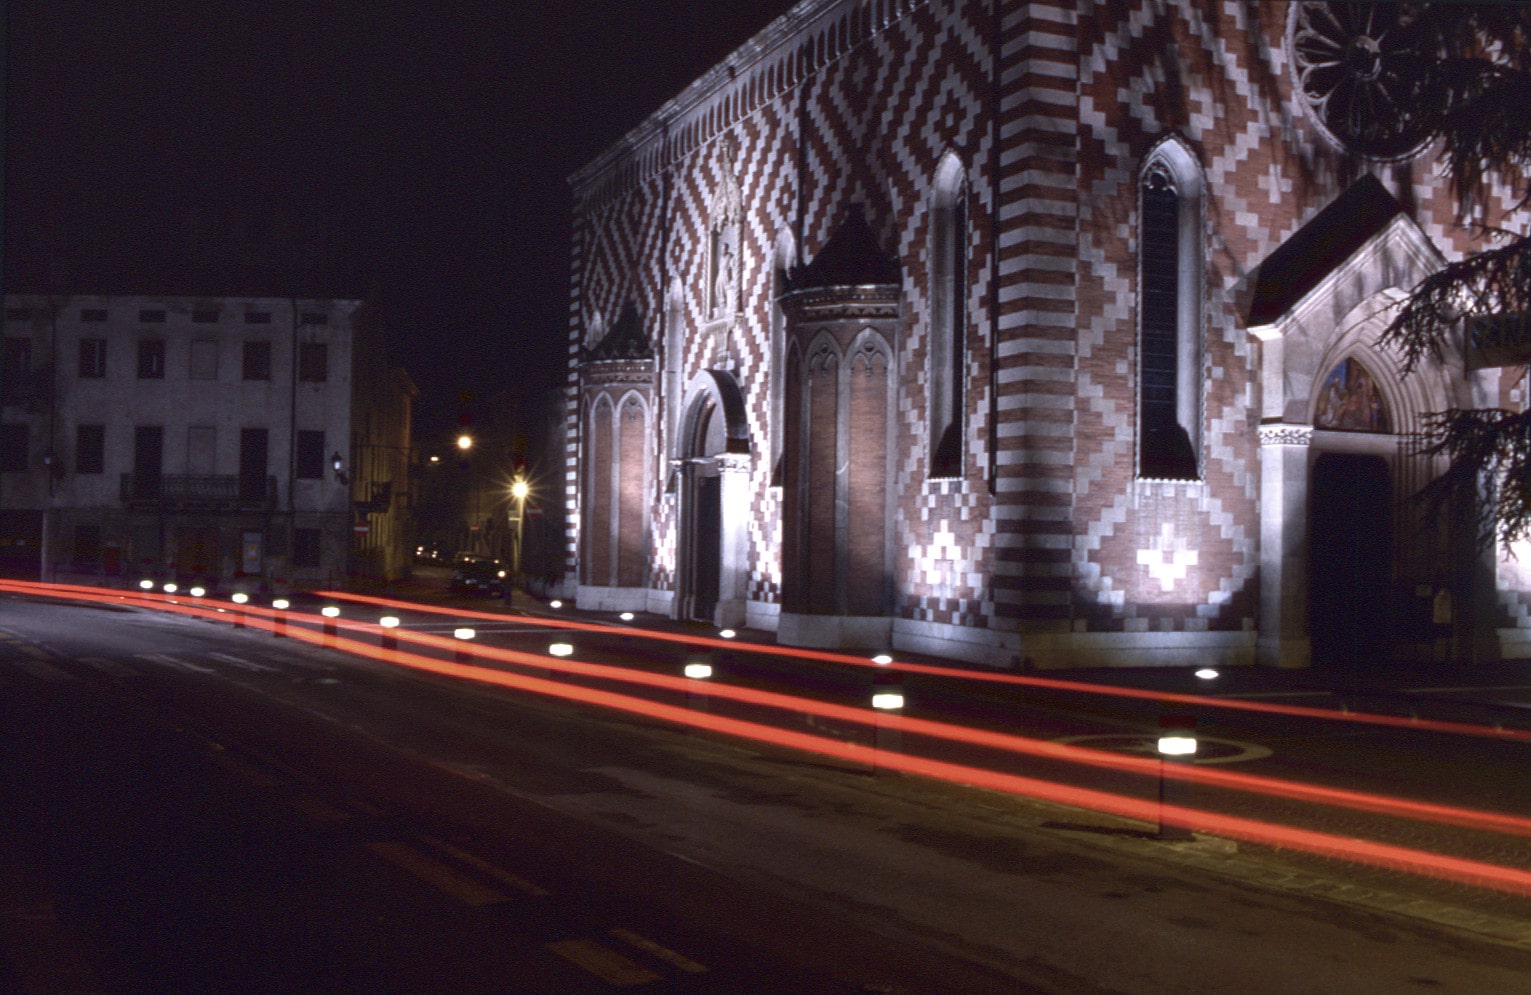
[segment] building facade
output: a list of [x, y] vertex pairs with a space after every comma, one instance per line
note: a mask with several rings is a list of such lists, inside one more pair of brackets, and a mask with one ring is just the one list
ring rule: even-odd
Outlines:
[[407, 562], [399, 517], [407, 512], [407, 491], [409, 399], [413, 390], [401, 373], [378, 372], [358, 328], [358, 300], [232, 297], [41, 295], [13, 294], [5, 297], [3, 437], [0, 441], [0, 513], [8, 573], [88, 581], [173, 580], [224, 589], [281, 590], [342, 583], [354, 566], [383, 575]]
[[1399, 356], [1377, 343], [1393, 307], [1423, 275], [1474, 249], [1430, 147], [1408, 116], [1386, 111], [1409, 56], [1376, 5], [1139, 0], [1107, 4], [1069, 0], [803, 0], [575, 175], [566, 464], [566, 584], [584, 608], [636, 610], [774, 630], [785, 644], [920, 651], [1002, 667], [1259, 662], [1279, 666], [1517, 655], [1525, 650], [1527, 584], [1512, 559], [1477, 553], [1465, 528], [1424, 520], [1411, 495], [1442, 469], [1418, 444], [1427, 413], [1457, 406], [1522, 405], [1516, 376], [1455, 353], [1406, 377]]

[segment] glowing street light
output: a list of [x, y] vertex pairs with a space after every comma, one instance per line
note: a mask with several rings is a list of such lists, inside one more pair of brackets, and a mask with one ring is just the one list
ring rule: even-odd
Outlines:
[[465, 452], [473, 447], [474, 441], [470, 435], [465, 433], [458, 436], [456, 440], [456, 445], [459, 450]]

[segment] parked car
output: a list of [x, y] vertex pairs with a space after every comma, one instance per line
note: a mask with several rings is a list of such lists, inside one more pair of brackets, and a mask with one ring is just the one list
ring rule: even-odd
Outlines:
[[469, 595], [503, 596], [508, 582], [508, 567], [502, 560], [469, 554], [458, 554], [450, 583], [450, 590], [454, 593]]

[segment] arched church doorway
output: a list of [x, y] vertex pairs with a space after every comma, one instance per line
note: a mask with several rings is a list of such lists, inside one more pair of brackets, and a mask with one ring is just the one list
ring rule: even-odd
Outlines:
[[1340, 452], [1319, 453], [1312, 466], [1309, 496], [1309, 626], [1313, 663], [1337, 667], [1355, 667], [1387, 658], [1390, 648], [1389, 590], [1392, 542], [1392, 482], [1388, 461], [1380, 455]]
[[679, 588], [681, 617], [713, 622], [718, 600], [722, 547], [722, 483], [718, 458], [726, 450], [726, 436], [724, 420], [713, 397], [705, 394], [697, 399], [687, 419], [681, 466]]

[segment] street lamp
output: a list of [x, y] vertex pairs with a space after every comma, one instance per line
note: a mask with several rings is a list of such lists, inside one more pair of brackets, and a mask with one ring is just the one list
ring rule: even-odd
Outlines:
[[529, 482], [523, 477], [517, 476], [511, 484], [511, 494], [516, 503], [516, 530], [513, 551], [513, 570], [515, 577], [513, 588], [521, 585], [521, 568], [522, 540], [525, 522], [525, 504], [530, 491]]

